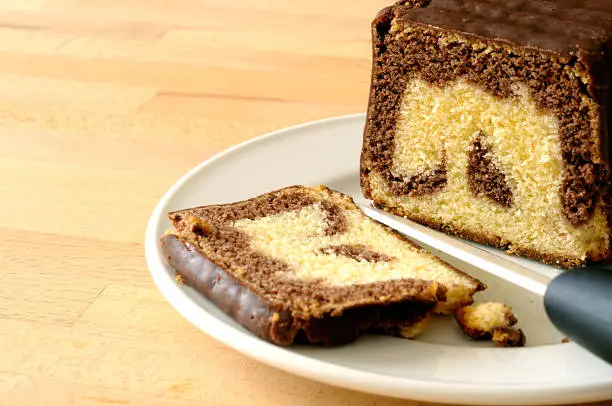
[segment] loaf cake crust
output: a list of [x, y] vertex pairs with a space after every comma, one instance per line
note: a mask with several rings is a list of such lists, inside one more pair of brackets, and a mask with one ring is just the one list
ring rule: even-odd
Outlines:
[[[352, 341], [365, 331], [380, 332], [411, 338], [421, 332], [429, 315], [433, 312], [451, 313], [457, 308], [473, 302], [472, 295], [486, 287], [481, 282], [451, 267], [388, 228], [367, 218], [349, 197], [324, 187], [312, 188], [296, 186], [268, 193], [243, 202], [194, 208], [168, 213], [175, 230], [161, 238], [162, 250], [169, 264], [186, 284], [193, 287], [239, 323], [258, 336], [279, 345], [287, 345], [297, 341], [338, 345]], [[420, 259], [432, 272], [431, 278], [416, 278], [428, 269], [405, 271], [406, 259]]]
[[[382, 10], [373, 22], [373, 62], [371, 91], [361, 159], [361, 184], [364, 195], [381, 208], [443, 231], [563, 267], [573, 267], [610, 260], [610, 187], [608, 130], [609, 108], [609, 47], [612, 37], [612, 6], [583, 1], [523, 1], [501, 2], [490, 0], [411, 0]], [[494, 226], [487, 227], [488, 218], [498, 219]]]

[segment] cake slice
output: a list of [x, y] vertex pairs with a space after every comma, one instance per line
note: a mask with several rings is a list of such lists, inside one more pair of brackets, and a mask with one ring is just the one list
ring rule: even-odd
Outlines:
[[547, 263], [572, 269], [590, 262], [604, 262], [610, 259], [610, 187], [608, 138], [612, 32], [612, 2], [589, 1], [408, 0], [383, 10], [373, 22], [373, 68], [370, 98], [361, 159], [362, 193], [382, 209], [443, 231]]
[[349, 197], [322, 186], [314, 188], [295, 186], [265, 194], [249, 200], [230, 204], [206, 206], [177, 211], [168, 214], [175, 229], [161, 238], [162, 250], [170, 265], [184, 283], [194, 288], [243, 326], [258, 336], [279, 345], [287, 345], [296, 341], [337, 345], [353, 341], [364, 331], [383, 332], [410, 338], [420, 334], [431, 312], [452, 313], [459, 307], [473, 303], [472, 295], [485, 287], [481, 282], [453, 268], [385, 226], [366, 217]]

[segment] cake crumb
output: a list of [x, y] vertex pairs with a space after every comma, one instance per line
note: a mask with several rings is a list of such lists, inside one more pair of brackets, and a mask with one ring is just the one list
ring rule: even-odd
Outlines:
[[175, 279], [178, 284], [182, 285], [184, 284], [184, 280], [180, 274], [176, 273], [175, 274]]
[[422, 320], [411, 325], [409, 325], [398, 328], [397, 333], [400, 337], [407, 339], [413, 339], [422, 334], [428, 328], [432, 318], [431, 313]]
[[455, 313], [455, 317], [459, 325], [467, 337], [474, 340], [490, 340], [494, 342], [497, 347], [525, 347], [526, 338], [521, 329], [517, 329], [513, 327], [518, 321], [511, 308], [503, 303], [493, 302], [483, 303], [459, 308]]

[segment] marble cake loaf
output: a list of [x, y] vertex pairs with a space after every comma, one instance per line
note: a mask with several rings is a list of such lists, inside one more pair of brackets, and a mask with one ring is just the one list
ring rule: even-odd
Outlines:
[[372, 331], [412, 338], [422, 331], [429, 316], [434, 313], [453, 313], [456, 309], [473, 302], [472, 295], [485, 287], [481, 282], [453, 268], [386, 227], [366, 217], [349, 197], [324, 187], [314, 188], [295, 186], [268, 193], [246, 201], [229, 204], [199, 207], [169, 213], [175, 229], [161, 238], [162, 251], [182, 282], [195, 289], [246, 328], [260, 337], [279, 345], [288, 345], [296, 341], [337, 345], [348, 343], [358, 338], [362, 332]]
[[606, 262], [610, 260], [609, 120], [610, 48], [612, 36], [612, 2], [571, 0], [544, 1], [536, 0], [408, 0], [383, 10], [373, 22], [373, 67], [371, 91], [361, 159], [361, 181], [364, 195], [385, 210], [440, 230], [564, 268], [579, 267], [592, 262]]

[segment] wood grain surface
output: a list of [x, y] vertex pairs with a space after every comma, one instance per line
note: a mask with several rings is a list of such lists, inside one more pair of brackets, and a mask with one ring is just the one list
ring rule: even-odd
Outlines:
[[178, 177], [203, 160], [228, 147], [268, 131], [305, 121], [365, 110], [369, 81], [370, 48], [369, 25], [372, 17], [391, 0], [0, 0], [0, 369], [0, 405], [349, 405], [353, 406], [396, 405], [414, 406], [418, 403], [365, 395], [298, 378], [245, 358], [202, 333], [179, 316], [158, 293], [149, 276], [143, 256], [143, 238], [147, 219], [159, 198]]

